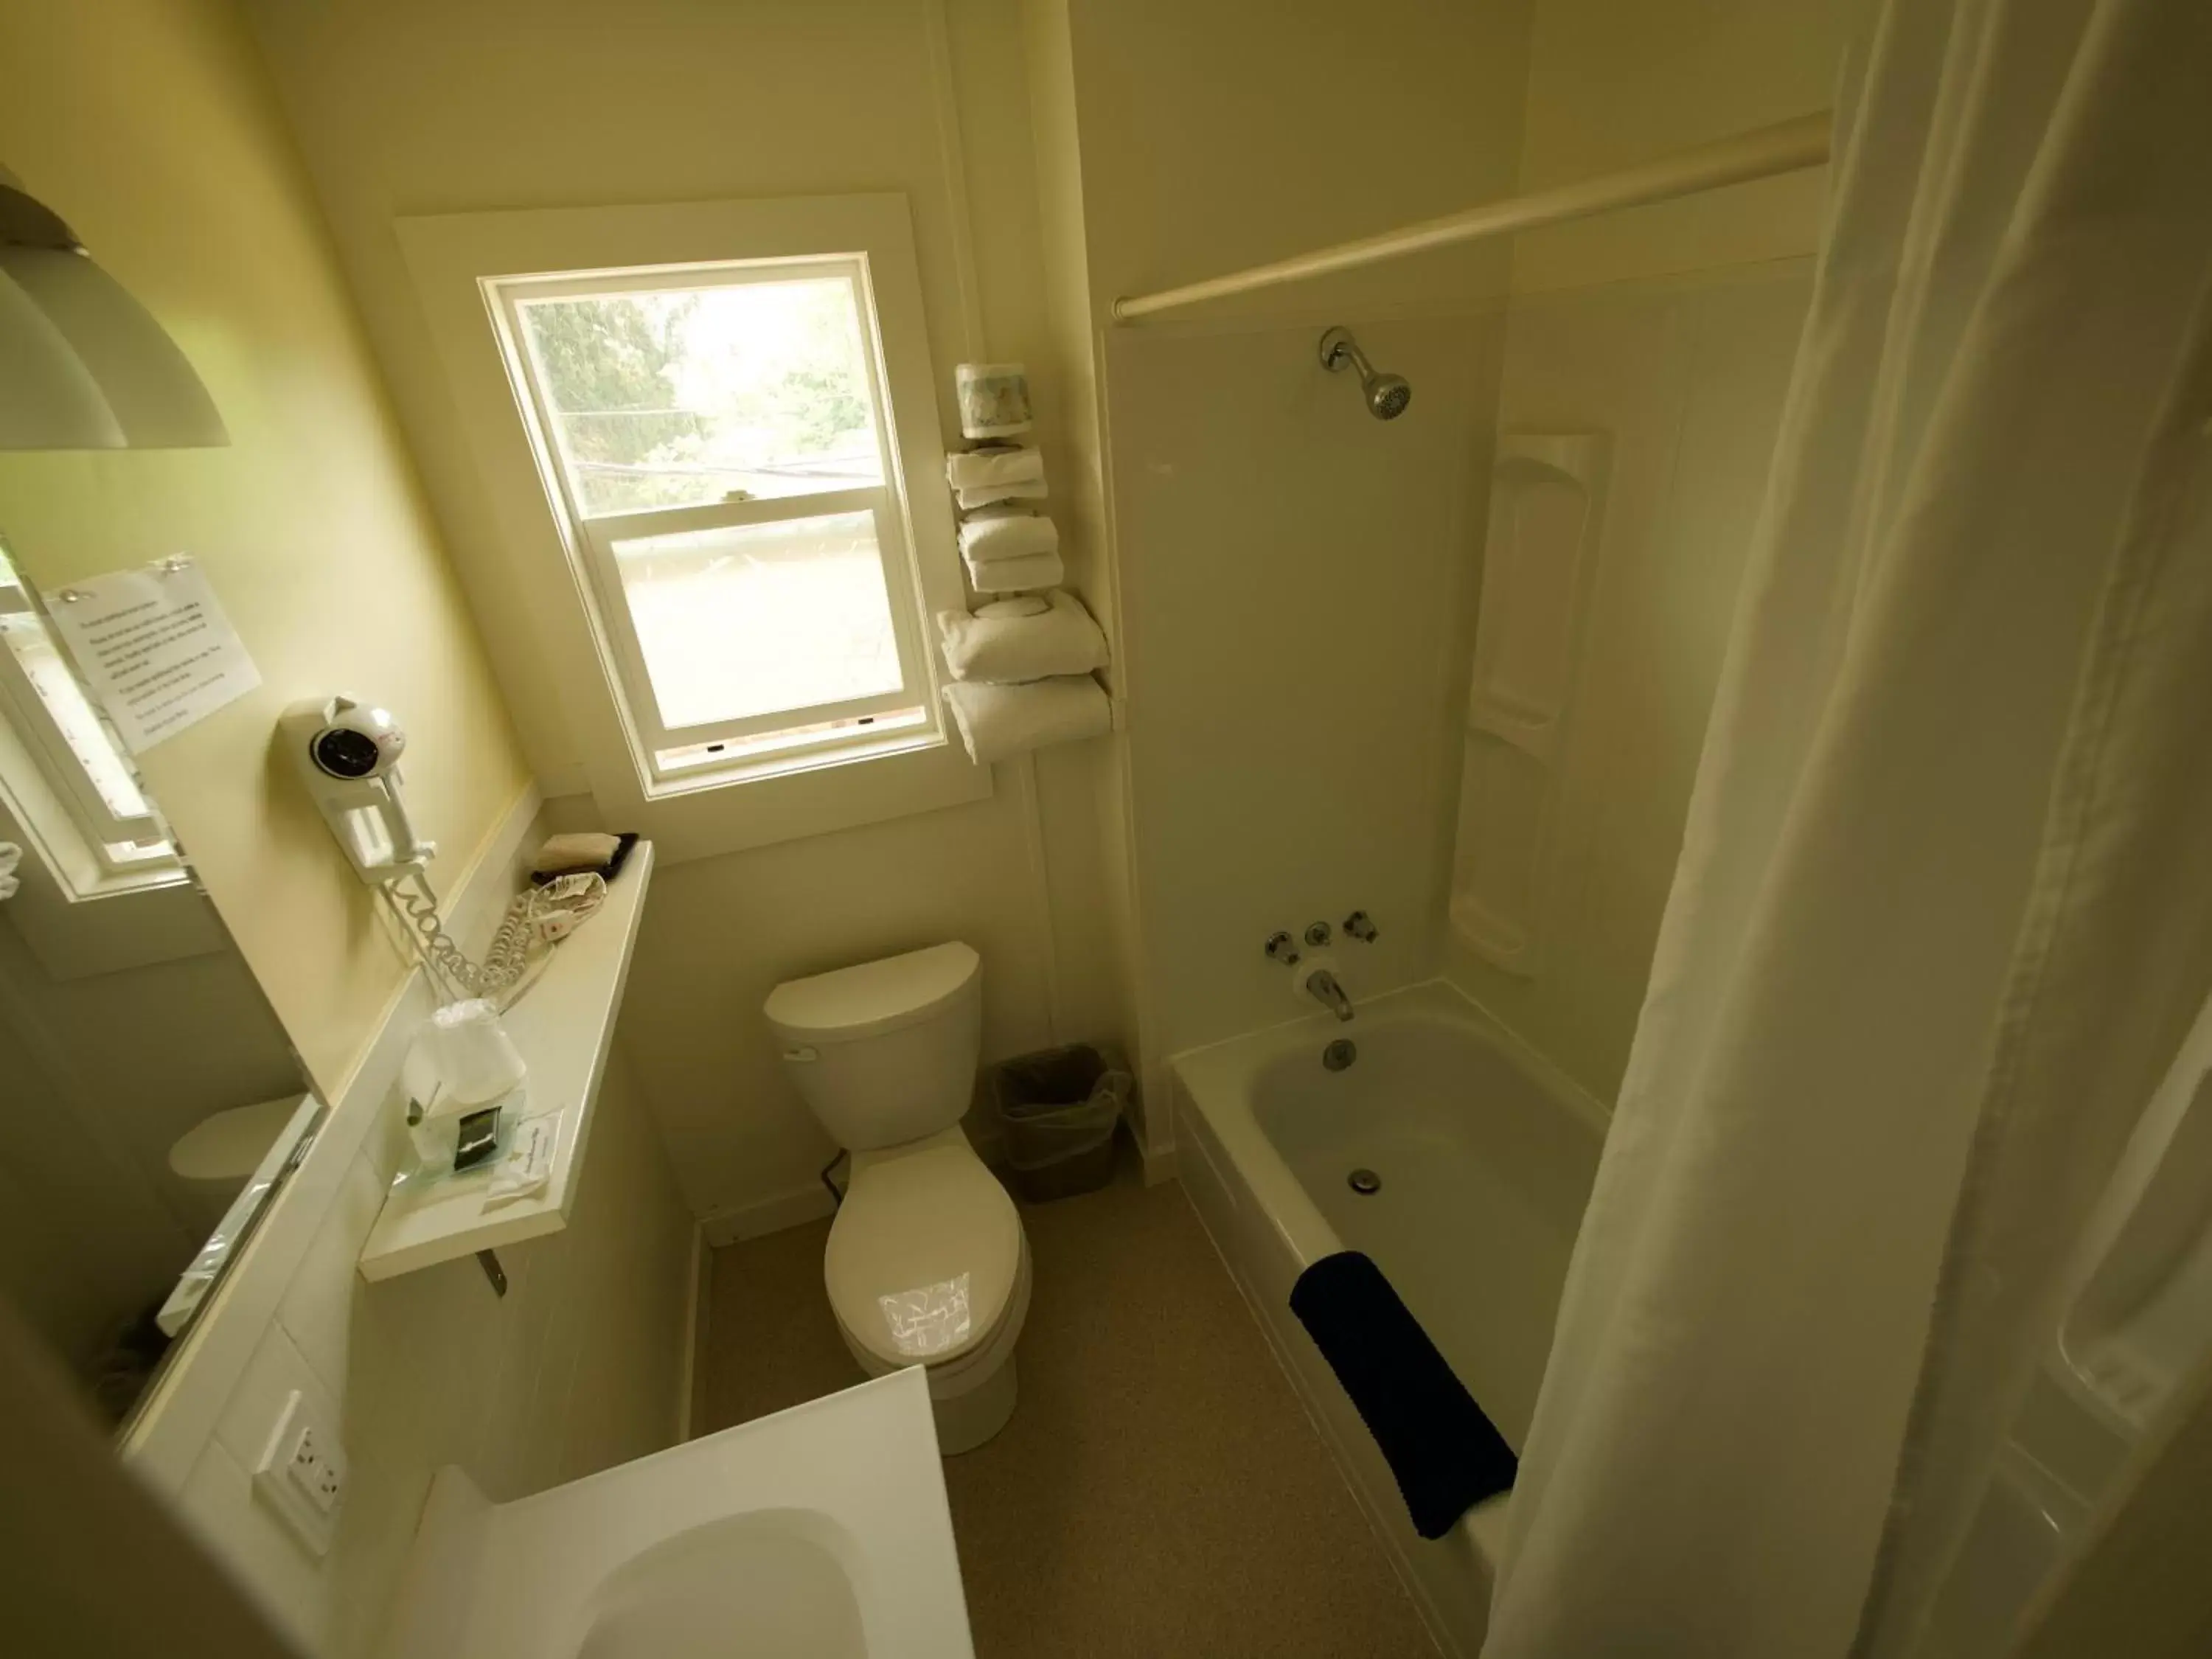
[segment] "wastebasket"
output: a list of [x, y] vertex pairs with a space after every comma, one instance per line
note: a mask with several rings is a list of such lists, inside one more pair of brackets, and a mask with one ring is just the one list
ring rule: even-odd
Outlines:
[[1112, 1176], [1114, 1134], [1134, 1083], [1131, 1073], [1112, 1062], [1121, 1058], [1093, 1045], [1078, 1044], [1017, 1056], [989, 1068], [994, 1108], [1003, 1134], [1012, 1185], [1019, 1197], [1038, 1203], [1102, 1188]]

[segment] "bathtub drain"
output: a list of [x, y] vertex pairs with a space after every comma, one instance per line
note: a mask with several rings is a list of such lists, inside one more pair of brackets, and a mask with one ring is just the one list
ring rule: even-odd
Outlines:
[[1380, 1176], [1370, 1168], [1355, 1168], [1347, 1176], [1347, 1183], [1354, 1192], [1362, 1195], [1372, 1195], [1378, 1192], [1382, 1184]]
[[1350, 1066], [1357, 1058], [1356, 1046], [1351, 1040], [1340, 1038], [1330, 1042], [1323, 1049], [1322, 1062], [1326, 1069], [1334, 1072], [1341, 1071]]

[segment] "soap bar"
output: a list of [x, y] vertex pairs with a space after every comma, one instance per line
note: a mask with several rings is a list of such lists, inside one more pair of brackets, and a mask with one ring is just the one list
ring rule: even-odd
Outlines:
[[556, 835], [548, 839], [538, 850], [532, 868], [538, 874], [559, 874], [578, 871], [603, 869], [613, 858], [620, 845], [620, 838], [615, 835], [587, 832]]

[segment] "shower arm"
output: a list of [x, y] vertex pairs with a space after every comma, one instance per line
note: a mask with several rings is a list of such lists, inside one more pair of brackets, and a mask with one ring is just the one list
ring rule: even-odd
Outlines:
[[1376, 374], [1373, 366], [1349, 332], [1340, 328], [1332, 328], [1322, 337], [1321, 354], [1322, 366], [1333, 372], [1340, 371], [1347, 359], [1364, 381], [1373, 380]]

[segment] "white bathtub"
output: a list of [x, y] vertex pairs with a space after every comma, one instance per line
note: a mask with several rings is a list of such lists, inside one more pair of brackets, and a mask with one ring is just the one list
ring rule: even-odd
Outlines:
[[[1182, 1054], [1172, 1062], [1180, 1174], [1194, 1205], [1396, 1560], [1441, 1645], [1471, 1659], [1481, 1644], [1503, 1499], [1480, 1507], [1446, 1540], [1425, 1541], [1413, 1532], [1386, 1463], [1287, 1304], [1292, 1284], [1306, 1264], [1345, 1248], [1370, 1255], [1508, 1441], [1520, 1449], [1540, 1385], [1564, 1275], [1604, 1134], [1601, 1109], [1441, 981], [1363, 1003], [1350, 1024], [1322, 1015]], [[1358, 1060], [1336, 1073], [1322, 1065], [1323, 1046], [1342, 1036], [1357, 1044]], [[1354, 1193], [1346, 1178], [1355, 1168], [1374, 1171], [1382, 1185], [1371, 1196]]]

